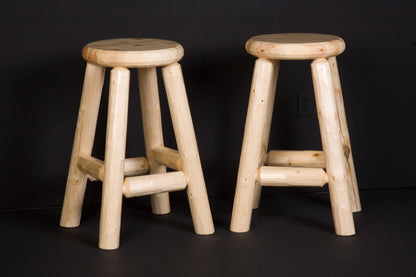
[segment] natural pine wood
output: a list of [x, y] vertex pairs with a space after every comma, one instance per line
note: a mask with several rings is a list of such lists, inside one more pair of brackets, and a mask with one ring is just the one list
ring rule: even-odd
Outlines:
[[149, 169], [149, 163], [147, 159], [143, 157], [138, 157], [134, 158], [129, 158], [125, 159], [124, 174], [124, 176], [133, 176], [142, 175], [148, 173]]
[[187, 184], [187, 178], [182, 171], [176, 171], [178, 172], [173, 172], [157, 174], [152, 174], [143, 176], [129, 177], [125, 179], [123, 186], [123, 190], [124, 196], [128, 198], [152, 194], [159, 194], [163, 192], [168, 192], [182, 190], [186, 188]]
[[[145, 142], [146, 156], [149, 161], [150, 169], [150, 174], [161, 173], [166, 173], [166, 167], [158, 163], [153, 157], [152, 150], [158, 147], [163, 147], [164, 144], [163, 139], [163, 132], [162, 128], [160, 106], [156, 69], [154, 66], [149, 68], [144, 68], [138, 69], [138, 77], [140, 96], [143, 126], [144, 140]], [[151, 196], [152, 212], [156, 214], [166, 214], [170, 212], [169, 196], [168, 192], [164, 192], [152, 195]]]
[[257, 179], [259, 183], [263, 186], [287, 186], [314, 187], [321, 187], [328, 183], [328, 177], [325, 171], [321, 168], [290, 167], [286, 167], [262, 166], [258, 171]]
[[[246, 44], [247, 51], [258, 58], [255, 66], [241, 154], [230, 230], [236, 232], [245, 232], [250, 229], [251, 209], [259, 206], [261, 186], [312, 186], [321, 187], [329, 182], [330, 195], [336, 233], [340, 235], [351, 235], [355, 233], [352, 211], [357, 211], [361, 209], [360, 205], [348, 131], [337, 66], [335, 56], [343, 52], [345, 48], [345, 43], [341, 38], [332, 35], [310, 34], [272, 34], [253, 37]], [[268, 64], [277, 63], [281, 60], [297, 60], [299, 59], [313, 59], [312, 67], [315, 92], [322, 142], [324, 151], [297, 151], [273, 150], [266, 154], [270, 130], [270, 123], [274, 99], [266, 89], [272, 81], [270, 68], [266, 70]], [[273, 100], [269, 102], [265, 101], [269, 108], [259, 104], [263, 102], [267, 97]]]
[[104, 175], [104, 161], [98, 159], [94, 157], [82, 156], [80, 156], [78, 160], [78, 167], [86, 174], [94, 180], [98, 180], [103, 181]]
[[285, 166], [304, 167], [325, 168], [326, 164], [324, 155], [323, 151], [297, 151], [275, 150], [271, 150], [267, 155], [265, 162], [266, 165], [275, 166]]
[[183, 57], [184, 51], [182, 47], [179, 43], [172, 41], [158, 39], [136, 38], [121, 38], [119, 39], [112, 39], [92, 42], [88, 44], [83, 48], [82, 53], [83, 57], [87, 62], [100, 65], [106, 67], [115, 67], [138, 68], [161, 66], [177, 62]]
[[[196, 234], [210, 234], [214, 232], [214, 228], [202, 171], [197, 145], [180, 65], [175, 63], [183, 57], [183, 48], [177, 42], [151, 39], [117, 39], [89, 43], [83, 50], [84, 59], [88, 62], [71, 163], [61, 220], [61, 225], [65, 227], [74, 227], [79, 225], [84, 194], [87, 179], [103, 181], [103, 188], [99, 240], [99, 247], [103, 249], [117, 249], [119, 243], [123, 190], [126, 197], [131, 197], [151, 194], [153, 213], [164, 214], [170, 211], [168, 192], [187, 188], [187, 192]], [[127, 67], [138, 67], [138, 76], [146, 153], [146, 157], [125, 159], [130, 72]], [[104, 161], [94, 158], [91, 154], [105, 70], [102, 66], [114, 67], [111, 72], [105, 156]], [[162, 69], [177, 143], [179, 151], [164, 147], [157, 79], [156, 66], [168, 65]], [[166, 173], [166, 166], [178, 171]], [[149, 172], [147, 176], [138, 176]]]
[[152, 151], [152, 155], [155, 160], [159, 163], [168, 167], [174, 170], [182, 170], [181, 160], [180, 159], [178, 151], [165, 147], [157, 147]]
[[124, 166], [126, 142], [129, 89], [129, 84], [130, 70], [116, 66], [111, 72], [108, 111], [107, 128], [105, 154], [103, 187], [99, 239], [99, 247], [102, 249], [115, 249], [119, 247], [119, 241], [121, 220], [122, 198], [123, 194], [122, 189], [124, 178]]
[[[273, 101], [268, 101], [267, 106], [265, 128], [262, 138], [262, 146], [260, 155], [261, 159], [260, 166], [264, 164], [267, 157], [267, 152], [269, 141], [271, 125], [274, 105], [274, 98]], [[273, 60], [275, 73], [272, 77], [272, 82], [270, 86], [271, 94], [275, 94], [278, 75], [280, 64], [279, 60]], [[260, 205], [261, 191], [261, 185], [256, 181], [254, 194], [253, 205], [253, 209], [257, 209]]]
[[264, 133], [271, 130], [269, 126], [271, 120], [273, 103], [274, 103], [276, 79], [277, 79], [278, 63], [273, 61], [260, 58], [256, 60], [254, 71], [246, 120], [244, 136], [239, 168], [234, 202], [230, 229], [234, 232], [247, 232], [250, 227], [251, 217], [254, 199], [254, 195], [256, 186], [256, 178], [257, 170], [261, 165], [264, 156], [267, 152], [267, 144], [264, 142], [269, 135]]
[[341, 54], [345, 49], [345, 44], [341, 37], [332, 35], [308, 33], [285, 33], [281, 34], [268, 34], [256, 36], [249, 39], [246, 44], [246, 48], [249, 53], [257, 57], [282, 60], [296, 60], [315, 59], [335, 56]]
[[355, 170], [351, 148], [350, 138], [348, 129], [346, 116], [340, 81], [336, 57], [329, 57], [328, 60], [330, 64], [334, 88], [336, 102], [340, 123], [341, 133], [343, 141], [344, 149], [349, 149], [349, 154], [350, 155], [346, 156], [348, 160], [347, 168], [348, 178], [348, 182], [350, 190], [351, 201], [352, 207], [352, 211], [355, 212], [361, 211], [361, 204], [360, 200], [357, 180]]
[[319, 123], [324, 154], [327, 165], [327, 172], [329, 180], [329, 191], [336, 234], [345, 236], [355, 234], [355, 230], [352, 213], [349, 188], [347, 178], [347, 164], [345, 159], [338, 114], [332, 78], [331, 69], [328, 60], [324, 59], [319, 59], [312, 62], [311, 66], [317, 109]]
[[[102, 181], [104, 180], [104, 161], [98, 159], [94, 157], [81, 156], [78, 160], [78, 165], [80, 169], [94, 179]], [[134, 176], [146, 174], [149, 170], [149, 164], [146, 158], [142, 157], [136, 158], [130, 158], [125, 160], [124, 172], [124, 176]]]
[[84, 82], [75, 135], [66, 187], [65, 195], [60, 222], [61, 227], [77, 227], [80, 223], [82, 208], [87, 181], [87, 174], [78, 168], [78, 158], [83, 155], [90, 156], [92, 150], [94, 139], [103, 83], [104, 80], [105, 68], [88, 63], [86, 69]]
[[201, 165], [195, 134], [183, 79], [181, 66], [177, 63], [162, 67], [162, 72], [170, 111], [179, 154], [181, 160], [183, 171], [188, 178], [187, 193], [195, 230], [196, 234], [213, 234], [214, 228]]

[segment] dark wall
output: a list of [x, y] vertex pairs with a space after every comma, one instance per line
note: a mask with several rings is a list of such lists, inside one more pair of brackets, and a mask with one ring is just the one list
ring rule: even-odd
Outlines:
[[[233, 195], [234, 190], [254, 60], [244, 49], [245, 41], [251, 36], [264, 33], [293, 32], [314, 32], [340, 35], [346, 41], [347, 49], [338, 59], [346, 109], [360, 188], [378, 188], [415, 186], [414, 178], [416, 163], [414, 108], [416, 97], [416, 31], [414, 17], [415, 1], [305, 1], [189, 1], [70, 1], [8, 1], [4, 2], [0, 20], [2, 28], [1, 92], [0, 111], [1, 133], [0, 200], [2, 208], [57, 205], [61, 202], [65, 185], [82, 86], [85, 64], [81, 57], [81, 49], [86, 43], [102, 39], [122, 37], [149, 37], [169, 39], [180, 42], [186, 50], [182, 65], [208, 190], [211, 196]], [[321, 149], [308, 61], [282, 62], [270, 146], [276, 149]], [[137, 79], [132, 74], [127, 153], [130, 157], [144, 154], [137, 86]], [[107, 93], [104, 93], [94, 152], [98, 157], [103, 157]], [[161, 89], [166, 145], [175, 147], [164, 93]], [[91, 185], [97, 192], [100, 185]]]

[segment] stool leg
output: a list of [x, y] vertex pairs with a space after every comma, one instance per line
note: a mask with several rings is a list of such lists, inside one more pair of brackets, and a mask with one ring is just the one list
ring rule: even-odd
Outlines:
[[193, 125], [184, 83], [180, 64], [176, 63], [162, 68], [163, 77], [174, 130], [180, 157], [184, 174], [188, 177], [187, 193], [192, 216], [196, 234], [213, 234], [214, 228], [209, 203], [204, 179]]
[[129, 86], [129, 79], [130, 73], [128, 69], [118, 67], [111, 70], [108, 112], [104, 172], [101, 215], [100, 222], [99, 245], [100, 249], [115, 249], [119, 247], [120, 224], [121, 220], [122, 198], [122, 189], [124, 177], [124, 168], [126, 141], [128, 108]]
[[329, 190], [336, 235], [354, 235], [355, 231], [351, 207], [350, 197], [347, 178], [347, 164], [344, 154], [341, 131], [338, 115], [333, 84], [329, 62], [325, 59], [317, 59], [311, 63], [313, 81], [319, 122], [323, 149], [327, 165], [327, 171], [329, 182]]
[[[158, 87], [156, 70], [155, 66], [150, 68], [138, 68], [138, 77], [140, 92], [140, 96], [142, 115], [144, 136], [146, 152], [146, 156], [149, 162], [150, 170], [150, 174], [161, 173], [166, 173], [166, 167], [156, 162], [152, 157], [151, 153], [154, 148], [164, 146], [163, 137], [163, 132], [162, 128]], [[156, 214], [166, 214], [170, 212], [169, 193], [165, 192], [151, 195], [152, 212]]]
[[94, 139], [103, 83], [105, 72], [105, 68], [97, 65], [87, 64], [77, 124], [70, 165], [61, 217], [60, 226], [65, 227], [77, 227], [80, 223], [82, 208], [87, 181], [87, 175], [78, 168], [78, 159], [80, 155], [91, 155]]
[[337, 64], [336, 57], [330, 57], [328, 60], [330, 64], [335, 93], [336, 101], [340, 123], [341, 132], [343, 141], [343, 145], [348, 149], [347, 153], [349, 153], [347, 160], [348, 160], [347, 167], [348, 178], [348, 182], [350, 190], [351, 201], [352, 205], [352, 211], [355, 212], [361, 211], [361, 206], [358, 187], [354, 165], [349, 133], [347, 123], [340, 81]]
[[249, 231], [250, 227], [256, 180], [257, 170], [262, 161], [263, 157], [267, 150], [268, 139], [270, 128], [275, 92], [275, 88], [279, 62], [260, 58], [256, 60], [253, 77], [247, 114], [243, 143], [234, 202], [230, 229], [234, 232], [245, 232]]
[[[262, 145], [265, 146], [261, 148], [262, 152], [261, 152], [260, 156], [263, 159], [266, 157], [269, 141], [271, 125], [272, 118], [274, 105], [274, 99], [273, 97], [273, 101], [268, 101], [267, 106], [267, 110], [266, 115], [267, 115], [265, 127], [265, 130], [263, 134]], [[260, 204], [261, 192], [261, 185], [256, 181], [254, 196], [253, 205], [253, 209], [257, 209], [258, 208]], [[271, 92], [269, 93], [272, 93], [274, 98], [276, 89], [276, 85], [277, 81], [280, 62], [281, 61], [275, 60], [275, 69], [276, 71], [273, 76], [272, 83], [270, 87]], [[262, 159], [262, 162], [260, 166], [264, 164]]]

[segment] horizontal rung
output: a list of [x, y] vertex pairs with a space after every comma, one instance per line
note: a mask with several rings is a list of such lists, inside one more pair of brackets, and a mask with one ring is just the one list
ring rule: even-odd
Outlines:
[[271, 150], [267, 155], [265, 162], [266, 165], [273, 166], [288, 166], [301, 167], [326, 168], [325, 158], [323, 152], [324, 151], [291, 151], [275, 150]]
[[166, 166], [174, 170], [182, 170], [181, 160], [180, 159], [178, 151], [165, 147], [161, 146], [163, 147], [158, 147], [153, 150], [151, 154], [153, 159], [157, 161], [157, 162]]
[[[81, 156], [78, 160], [78, 165], [80, 169], [93, 178], [103, 181], [104, 177], [104, 162], [94, 157], [89, 157]], [[129, 158], [125, 160], [125, 167], [124, 172], [125, 176], [131, 176], [142, 175], [147, 173], [149, 169], [149, 165], [147, 159], [143, 157], [138, 157], [136, 158]]]
[[176, 191], [185, 189], [187, 185], [187, 177], [180, 171], [174, 172], [164, 173], [133, 177], [126, 177], [123, 186], [123, 190], [124, 196], [128, 198], [133, 197], [146, 195], [164, 192]]
[[78, 167], [84, 172], [93, 178], [97, 180], [98, 179], [102, 181], [104, 176], [104, 165], [103, 161], [98, 159], [94, 157], [90, 157], [80, 156], [78, 160]]
[[261, 166], [258, 171], [258, 182], [263, 186], [296, 186], [317, 187], [321, 187], [325, 185], [328, 181], [328, 177], [325, 171], [321, 168], [288, 167], [283, 167]]
[[148, 173], [149, 169], [149, 165], [148, 160], [144, 157], [138, 157], [134, 158], [129, 158], [125, 159], [124, 175], [127, 176], [133, 176], [142, 175]]

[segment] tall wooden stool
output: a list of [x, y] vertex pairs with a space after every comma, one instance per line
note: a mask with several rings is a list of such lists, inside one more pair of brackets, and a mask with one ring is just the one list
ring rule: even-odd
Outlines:
[[[341, 38], [333, 35], [315, 34], [288, 34], [272, 34], [256, 36], [247, 41], [246, 48], [250, 54], [258, 57], [255, 64], [244, 135], [231, 223], [231, 230], [235, 232], [247, 232], [250, 227], [252, 209], [258, 207], [260, 198], [261, 186], [290, 186], [321, 187], [328, 183], [336, 235], [355, 235], [355, 230], [352, 213], [361, 210], [359, 195], [352, 156], [349, 136], [336, 60], [335, 56], [341, 54], [345, 48], [345, 43]], [[313, 60], [311, 66], [323, 151], [268, 151], [269, 138], [279, 64], [279, 60]]]
[[[192, 121], [180, 64], [176, 63], [183, 57], [183, 49], [181, 45], [172, 41], [153, 39], [113, 39], [89, 43], [82, 49], [83, 57], [87, 63], [86, 71], [71, 160], [60, 224], [64, 227], [79, 227], [84, 194], [88, 177], [103, 181], [103, 187], [99, 239], [99, 247], [103, 249], [116, 249], [119, 245], [122, 197], [133, 197], [145, 195], [151, 195], [152, 212], [156, 214], [165, 214], [170, 212], [169, 196], [167, 192], [186, 189], [196, 234], [212, 234], [214, 229]], [[125, 159], [130, 71], [126, 68], [137, 68], [138, 76], [146, 153], [146, 157]], [[104, 77], [105, 67], [112, 67], [110, 81], [105, 157], [104, 162], [91, 156]], [[156, 69], [157, 66], [162, 66], [162, 72], [176, 140], [178, 151], [164, 147]], [[166, 166], [176, 171], [167, 173]]]

